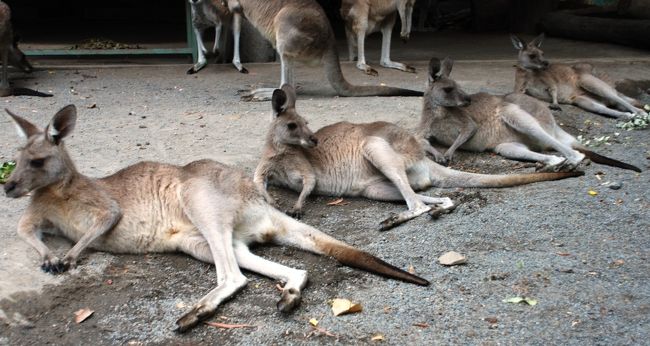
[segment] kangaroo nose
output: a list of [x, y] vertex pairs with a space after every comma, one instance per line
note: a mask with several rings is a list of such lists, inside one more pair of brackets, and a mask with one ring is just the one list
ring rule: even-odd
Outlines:
[[12, 181], [13, 182], [7, 182], [4, 186], [4, 190], [7, 195], [11, 193], [17, 186], [17, 184], [16, 183]]

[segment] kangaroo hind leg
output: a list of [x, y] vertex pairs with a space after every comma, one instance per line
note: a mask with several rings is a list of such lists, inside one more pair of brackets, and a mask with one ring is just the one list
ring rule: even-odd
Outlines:
[[512, 142], [507, 143], [502, 143], [496, 146], [494, 150], [498, 154], [510, 159], [526, 161], [540, 162], [544, 164], [544, 168], [541, 170], [548, 171], [557, 171], [563, 168], [566, 162], [565, 158], [553, 155], [549, 155], [535, 152], [531, 150], [522, 143]]
[[[220, 304], [246, 285], [247, 280], [240, 271], [233, 249], [233, 230], [234, 216], [241, 203], [237, 199], [219, 192], [211, 183], [200, 179], [194, 179], [186, 182], [181, 194], [184, 212], [206, 240], [217, 272], [217, 286], [205, 296], [187, 313], [180, 318], [177, 322], [179, 332], [185, 332], [203, 320], [213, 315]], [[204, 252], [202, 257], [207, 257]]]
[[581, 108], [591, 112], [613, 118], [628, 118], [632, 117], [635, 113], [628, 112], [624, 112], [609, 108], [603, 104], [589, 97], [585, 96], [579, 96], [574, 99], [573, 104]]
[[[573, 169], [584, 159], [584, 155], [574, 150], [558, 140], [543, 129], [534, 117], [517, 106], [513, 104], [506, 107], [501, 114], [503, 121], [513, 129], [528, 136], [534, 140], [543, 148], [551, 148], [562, 154], [568, 160], [563, 167], [563, 169]], [[518, 152], [522, 152], [520, 149]]]
[[234, 245], [235, 255], [240, 266], [245, 269], [280, 281], [284, 283], [281, 299], [277, 302], [277, 308], [282, 312], [289, 312], [299, 305], [301, 298], [301, 291], [305, 286], [308, 280], [306, 271], [292, 268], [267, 260], [252, 253], [244, 243], [236, 241]]
[[596, 77], [590, 74], [581, 74], [579, 82], [581, 87], [588, 91], [624, 108], [633, 114], [646, 113], [642, 110], [635, 107], [627, 100], [619, 96], [618, 92], [608, 84]]
[[416, 217], [431, 210], [431, 207], [422, 202], [410, 185], [405, 169], [405, 165], [400, 154], [394, 151], [390, 145], [385, 139], [378, 137], [369, 137], [364, 145], [363, 150], [364, 157], [374, 166], [397, 188], [403, 199], [407, 204], [409, 210], [401, 213], [382, 222], [382, 229], [386, 229], [391, 228]]

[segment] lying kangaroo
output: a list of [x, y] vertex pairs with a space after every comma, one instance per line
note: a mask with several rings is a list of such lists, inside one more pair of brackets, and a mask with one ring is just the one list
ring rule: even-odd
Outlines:
[[[192, 17], [192, 23], [198, 47], [198, 61], [186, 73], [193, 74], [197, 72], [207, 65], [207, 61], [205, 56], [208, 52], [207, 48], [204, 46], [202, 34], [205, 29], [215, 27], [215, 39], [212, 51], [213, 54], [220, 55], [220, 59], [224, 59], [223, 55], [227, 40], [227, 34], [222, 32], [225, 23], [226, 28], [230, 27], [233, 21], [237, 22], [241, 20], [241, 15], [237, 13], [233, 15], [229, 10], [226, 3], [221, 0], [188, 0], [190, 5]], [[240, 73], [249, 73], [240, 62], [239, 47], [240, 31], [240, 24], [233, 25], [234, 49], [233, 64]]]
[[[280, 85], [289, 84], [295, 87], [293, 74], [295, 62], [302, 62], [310, 64], [323, 63], [328, 80], [339, 96], [422, 96], [423, 92], [385, 86], [360, 86], [352, 85], [346, 81], [342, 73], [333, 31], [323, 10], [315, 0], [294, 0], [272, 1], [240, 0], [229, 0], [228, 5], [232, 12], [242, 12], [254, 27], [268, 40], [272, 43], [279, 55], [281, 63], [281, 81]], [[241, 99], [258, 101], [270, 99], [274, 88], [258, 88], [243, 95]]]
[[385, 230], [432, 210], [432, 205], [439, 205], [437, 212], [454, 208], [450, 198], [438, 198], [417, 194], [413, 190], [423, 190], [432, 186], [445, 187], [507, 187], [542, 181], [560, 179], [582, 175], [582, 172], [544, 173], [505, 175], [490, 175], [466, 173], [444, 167], [428, 159], [420, 142], [406, 130], [387, 122], [356, 124], [341, 122], [324, 127], [314, 133], [308, 128], [305, 119], [298, 114], [295, 108], [295, 94], [291, 86], [287, 85], [273, 93], [272, 106], [275, 117], [267, 136], [261, 159], [255, 171], [254, 182], [270, 203], [274, 201], [265, 189], [268, 183], [301, 192], [290, 213], [300, 215], [306, 197], [313, 192], [326, 195], [343, 196], [359, 196], [382, 201], [406, 201], [409, 210], [381, 222], [380, 229]]
[[[418, 130], [418, 136], [427, 140], [432, 138], [442, 144], [450, 146], [443, 156], [433, 148], [427, 147], [432, 150], [431, 154], [441, 162], [445, 163], [450, 161], [456, 149], [460, 148], [474, 152], [493, 151], [507, 158], [540, 162], [546, 165], [545, 170], [573, 170], [583, 159], [585, 155], [595, 162], [640, 172], [640, 168], [596, 154], [580, 144], [574, 137], [563, 130], [557, 125], [552, 114], [543, 102], [523, 94], [515, 93], [504, 96], [498, 96], [482, 93], [467, 95], [450, 76], [454, 61], [447, 58], [441, 62], [434, 57], [430, 62], [428, 86], [425, 93], [423, 110]], [[564, 157], [539, 153], [538, 151], [554, 149]]]
[[[248, 244], [255, 242], [272, 242], [282, 245], [290, 245], [319, 254], [332, 256], [344, 264], [418, 285], [429, 285], [428, 281], [397, 268], [369, 254], [335, 239], [314, 228], [295, 220], [270, 206], [258, 192], [252, 180], [242, 171], [211, 160], [202, 160], [179, 166], [143, 161], [99, 180], [86, 177], [77, 171], [63, 144], [63, 139], [74, 130], [77, 109], [71, 104], [58, 111], [44, 130], [8, 111], [15, 123], [20, 136], [26, 139], [26, 145], [20, 150], [16, 167], [4, 187], [7, 197], [17, 198], [32, 192], [31, 202], [18, 223], [18, 234], [39, 252], [42, 259], [42, 270], [56, 274], [75, 266], [80, 253], [88, 247], [116, 253], [184, 252], [200, 260], [215, 264], [219, 284], [197, 303], [192, 310], [176, 321], [180, 332], [185, 331], [214, 313], [220, 303], [246, 285], [247, 280], [240, 271], [239, 267], [285, 282], [278, 309], [284, 312], [291, 310], [299, 303], [307, 278], [306, 271], [290, 268], [257, 256], [249, 251]], [[41, 230], [54, 226], [63, 236], [77, 242], [62, 259], [55, 257], [37, 235]]]
[[53, 95], [26, 88], [11, 88], [8, 76], [8, 66], [11, 65], [27, 73], [32, 72], [33, 68], [26, 58], [25, 54], [17, 47], [18, 39], [14, 36], [11, 21], [11, 12], [8, 5], [0, 0], [0, 53], [2, 60], [2, 80], [0, 83], [0, 97], [11, 96], [29, 96], [50, 97]]
[[[516, 69], [514, 93], [525, 93], [547, 102], [551, 102], [550, 109], [560, 110], [559, 103], [571, 104], [591, 112], [614, 118], [622, 117], [627, 118], [633, 117], [635, 114], [644, 115], [643, 104], [639, 101], [621, 94], [608, 84], [594, 75], [593, 66], [586, 63], [581, 63], [572, 65], [557, 63], [550, 63], [544, 59], [543, 52], [540, 48], [545, 34], [541, 34], [528, 44], [517, 36], [511, 35], [512, 44], [519, 51]], [[615, 107], [621, 110], [612, 109], [608, 107]]]
[[391, 61], [390, 54], [391, 37], [398, 13], [401, 21], [401, 38], [405, 41], [409, 39], [411, 28], [411, 19], [415, 0], [343, 0], [340, 13], [345, 22], [346, 34], [349, 52], [349, 60], [353, 61], [358, 56], [356, 67], [370, 75], [377, 76], [378, 72], [365, 63], [365, 37], [374, 32], [381, 31], [382, 37], [381, 57], [380, 64], [385, 67], [414, 73], [416, 69], [402, 63]]

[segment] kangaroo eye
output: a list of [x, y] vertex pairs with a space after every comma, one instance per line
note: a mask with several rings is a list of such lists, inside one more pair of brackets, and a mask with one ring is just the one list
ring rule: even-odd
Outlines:
[[443, 91], [446, 93], [450, 93], [455, 89], [452, 87], [446, 87], [442, 89], [444, 90]]
[[43, 167], [45, 161], [46, 160], [42, 158], [40, 159], [34, 159], [29, 161], [29, 165], [34, 168], [39, 168]]
[[288, 129], [291, 130], [295, 130], [297, 128], [297, 124], [295, 123], [288, 123], [287, 126]]

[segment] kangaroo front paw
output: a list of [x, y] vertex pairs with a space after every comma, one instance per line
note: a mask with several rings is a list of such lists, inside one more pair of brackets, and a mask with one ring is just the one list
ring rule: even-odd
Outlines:
[[293, 310], [300, 304], [301, 300], [301, 293], [299, 289], [293, 288], [283, 290], [281, 299], [278, 301], [277, 306], [278, 310], [284, 313], [289, 312]]
[[549, 104], [549, 109], [556, 111], [562, 111], [562, 108], [557, 104]]
[[66, 271], [70, 268], [70, 263], [66, 261], [62, 261], [55, 257], [56, 258], [46, 260], [41, 264], [41, 268], [44, 272], [52, 274], [58, 274], [62, 273]]
[[179, 333], [183, 333], [194, 327], [202, 321], [207, 318], [214, 314], [215, 310], [214, 309], [210, 309], [202, 305], [197, 305], [189, 312], [184, 315], [176, 321], [177, 328], [174, 330]]

